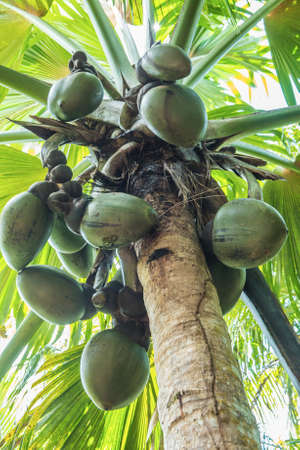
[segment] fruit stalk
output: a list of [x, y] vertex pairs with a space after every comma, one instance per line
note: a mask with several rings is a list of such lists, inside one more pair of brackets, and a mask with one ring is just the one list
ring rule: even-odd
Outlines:
[[124, 284], [132, 289], [136, 292], [141, 292], [142, 288], [138, 279], [137, 272], [137, 261], [135, 253], [133, 248], [129, 247], [122, 247], [117, 250], [121, 265]]

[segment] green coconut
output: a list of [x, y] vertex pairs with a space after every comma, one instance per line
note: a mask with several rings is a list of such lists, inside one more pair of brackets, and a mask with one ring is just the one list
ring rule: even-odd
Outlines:
[[191, 68], [191, 61], [190, 59], [183, 49], [175, 45], [167, 44], [159, 44], [151, 47], [142, 58], [140, 64], [141, 68], [147, 76], [149, 80], [174, 81], [181, 79], [189, 75]]
[[207, 113], [203, 102], [199, 96], [191, 89], [187, 87], [175, 84], [165, 84], [153, 87], [145, 92], [141, 99], [139, 110], [148, 128], [156, 135], [168, 143], [183, 147], [194, 147], [204, 136], [207, 126]]
[[81, 278], [86, 278], [89, 274], [93, 266], [96, 254], [96, 250], [87, 243], [82, 249], [77, 252], [73, 253], [62, 253], [57, 251], [57, 255], [63, 266], [65, 270], [74, 276]]
[[108, 193], [100, 193], [87, 204], [80, 226], [80, 232], [84, 239], [92, 246], [111, 249], [127, 245], [139, 239], [149, 232], [158, 223], [158, 215], [149, 204], [140, 198], [128, 194], [117, 192], [110, 192]]
[[56, 215], [53, 228], [50, 236], [49, 241], [50, 245], [58, 252], [71, 254], [79, 251], [86, 245], [86, 241], [79, 235], [72, 232], [66, 225], [62, 216]]
[[30, 192], [24, 192], [13, 197], [5, 206], [2, 211], [0, 219], [0, 248], [3, 256], [9, 266], [15, 270], [19, 270], [25, 267], [42, 249], [49, 238], [53, 225], [54, 215], [42, 201], [35, 195]]
[[217, 258], [224, 264], [230, 267], [239, 268], [251, 268], [263, 264], [276, 255], [286, 240], [288, 231], [284, 220], [277, 210], [263, 201], [249, 198], [247, 199], [237, 199], [223, 205], [218, 211], [213, 221], [212, 236], [212, 243], [213, 251]]
[[94, 74], [87, 72], [75, 72], [60, 80], [53, 84], [48, 95], [48, 108], [52, 114], [60, 120], [67, 122], [81, 118], [93, 112], [100, 104], [103, 98], [103, 87], [101, 81]]
[[223, 315], [229, 312], [234, 306], [238, 300], [243, 290], [245, 284], [246, 278], [246, 269], [238, 269], [229, 267], [221, 263], [217, 258], [212, 255], [208, 255], [210, 256], [206, 256], [206, 261], [211, 274], [213, 282], [216, 288], [218, 295], [222, 312]]
[[21, 297], [36, 314], [43, 319], [51, 323], [63, 325], [72, 323], [82, 318], [85, 314], [87, 302], [87, 294], [83, 286], [63, 271], [54, 267], [38, 265], [32, 265], [24, 269], [18, 273], [16, 281], [18, 290]]
[[113, 329], [103, 331], [95, 335], [88, 343], [85, 347], [81, 359], [81, 378], [83, 386], [87, 394], [96, 406], [101, 409], [110, 410], [121, 408], [126, 406], [136, 399], [143, 390], [148, 380], [149, 374], [149, 361], [145, 349], [118, 330]]

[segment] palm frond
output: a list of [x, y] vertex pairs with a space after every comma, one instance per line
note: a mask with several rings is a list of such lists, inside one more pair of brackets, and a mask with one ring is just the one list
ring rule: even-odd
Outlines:
[[0, 195], [0, 209], [2, 209], [9, 199], [13, 196], [28, 189], [30, 185], [37, 181], [40, 181], [45, 178], [47, 171], [42, 168], [39, 158], [36, 157], [24, 152], [19, 151], [12, 147], [1, 145], [0, 148], [0, 182], [6, 185], [5, 193], [2, 191]]
[[42, 106], [39, 102], [33, 100], [27, 96], [17, 92], [10, 90], [9, 94], [5, 98], [1, 105], [0, 116], [0, 122], [1, 130], [5, 130], [16, 129], [16, 126], [9, 119], [13, 120], [17, 120], [28, 119], [30, 115], [36, 115], [38, 116], [45, 113], [46, 109], [46, 106]]
[[[31, 373], [31, 385], [36, 393], [27, 410], [19, 420], [14, 430], [14, 436], [11, 432], [3, 439], [6, 444], [15, 440], [28, 439], [31, 446], [42, 448], [49, 445], [59, 448], [66, 448], [75, 447], [79, 449], [84, 449], [91, 445], [95, 448], [117, 448], [121, 449], [138, 448], [144, 448], [147, 434], [147, 425], [155, 408], [157, 391], [152, 357], [152, 367], [149, 381], [144, 391], [136, 401], [129, 406], [115, 411], [105, 412], [96, 408], [83, 390], [80, 380], [79, 366], [83, 344], [63, 352], [47, 357], [45, 362], [39, 369], [37, 373], [38, 378]], [[156, 435], [156, 449], [158, 449], [159, 440]], [[150, 450], [150, 443], [145, 447]], [[159, 429], [154, 432], [159, 435]], [[16, 394], [13, 389], [11, 395]], [[31, 428], [35, 430], [32, 434]]]
[[41, 32], [37, 31], [35, 34], [35, 40], [29, 48], [25, 52], [20, 70], [24, 73], [45, 81], [51, 82], [69, 75], [68, 62], [70, 58], [70, 53], [57, 43]]
[[257, 324], [256, 324], [250, 311], [240, 300], [233, 309], [225, 317], [231, 338], [234, 351], [241, 368], [246, 392], [252, 409], [261, 428], [264, 428], [264, 418], [267, 410], [269, 410], [271, 416], [275, 421], [276, 410], [288, 401], [290, 406], [291, 431], [296, 437], [298, 434], [298, 426], [293, 417], [297, 416], [297, 393], [287, 380], [287, 376], [284, 370], [280, 365], [269, 344], [265, 339]]
[[14, 0], [14, 4], [18, 7], [31, 12], [37, 16], [42, 17], [47, 14], [54, 0]]
[[99, 45], [97, 35], [90, 22], [87, 14], [80, 3], [76, 2], [76, 5], [70, 6], [70, 3], [64, 0], [60, 0], [59, 5], [54, 3], [51, 9], [51, 14], [47, 14], [47, 21], [63, 34], [68, 37], [74, 42], [78, 43], [92, 57], [91, 62], [95, 60], [98, 64], [97, 68], [101, 70], [100, 66], [110, 71], [103, 49]]
[[205, 138], [206, 140], [222, 138], [222, 145], [229, 143], [250, 135], [286, 125], [297, 123], [300, 116], [300, 106], [293, 106], [286, 108], [280, 108], [268, 111], [256, 111], [255, 113], [234, 118], [230, 118], [221, 120], [210, 120], [206, 131]]
[[[275, 153], [272, 154], [271, 152], [250, 144], [238, 141], [236, 141], [234, 145], [238, 148], [237, 149], [243, 153], [261, 158], [271, 163], [276, 164], [294, 171], [300, 174], [300, 169], [295, 165], [293, 160], [285, 158]], [[267, 147], [270, 148], [270, 146]]]
[[279, 180], [272, 182], [265, 182], [263, 189], [264, 196], [264, 200], [270, 204], [280, 212], [285, 220], [289, 231], [288, 238], [285, 245], [277, 256], [265, 265], [264, 270], [273, 289], [277, 292], [281, 290], [287, 291], [288, 295], [286, 299], [287, 306], [297, 312], [299, 306], [297, 301], [300, 297], [300, 250], [299, 246], [300, 238], [300, 216], [298, 212], [300, 207], [300, 174], [290, 174], [287, 180]]
[[129, 59], [131, 64], [134, 65], [136, 64], [140, 57], [138, 49], [133, 37], [130, 31], [129, 27], [127, 23], [120, 14], [119, 14], [117, 10], [115, 14], [117, 19], [117, 23], [120, 29], [121, 34], [124, 47], [126, 50]]
[[300, 57], [299, 38], [299, 27], [300, 5], [298, 1], [286, 0], [265, 17], [264, 21], [266, 33], [268, 38], [273, 59], [278, 78], [280, 84], [286, 100], [289, 105], [296, 105], [296, 100], [293, 86], [293, 82], [299, 93], [300, 85], [299, 81], [300, 75], [299, 61]]
[[[26, 47], [25, 46], [26, 39], [30, 30], [30, 24], [24, 19], [13, 12], [8, 10], [0, 4], [0, 60], [2, 64], [15, 69], [19, 66], [22, 55]], [[13, 35], [11, 32], [12, 28], [14, 31]]]
[[[77, 50], [83, 50], [78, 42], [74, 41], [66, 35], [56, 29], [53, 25], [26, 11], [15, 6], [4, 0], [0, 0], [0, 4], [5, 6], [25, 18], [30, 22], [36, 26], [50, 37], [55, 40], [64, 48], [71, 54]], [[100, 64], [95, 59], [90, 56], [90, 60], [95, 66], [105, 81], [105, 87], [109, 93], [114, 93], [115, 89], [111, 81], [110, 82], [110, 77]]]
[[[217, 83], [210, 79], [204, 78], [198, 84], [195, 90], [204, 102], [207, 109], [208, 114], [209, 118], [213, 116], [213, 111], [220, 108], [224, 106], [224, 103], [233, 104], [233, 108], [235, 108], [235, 98], [228, 93], [225, 88], [221, 86]], [[239, 109], [242, 109], [241, 105]], [[230, 106], [228, 108], [230, 111]]]
[[[244, 138], [243, 143], [249, 144], [254, 146], [259, 147], [265, 150], [269, 150], [271, 155], [278, 154], [283, 156], [287, 159], [291, 159], [294, 157], [289, 150], [287, 145], [284, 145], [284, 138], [286, 135], [288, 127], [284, 127], [283, 129], [266, 131], [250, 136]], [[277, 164], [276, 162], [273, 163]]]
[[[299, 381], [300, 375], [300, 364], [298, 364], [298, 357], [300, 349], [300, 345], [297, 335], [294, 330], [279, 302], [277, 297], [273, 293], [260, 270], [257, 268], [247, 269], [247, 274], [246, 281], [242, 298], [244, 302], [251, 311], [264, 334], [264, 335], [269, 342], [280, 363], [285, 369], [298, 393], [300, 393], [300, 385]], [[282, 336], [286, 336], [283, 343]]]
[[[23, 55], [27, 47], [31, 29], [30, 23], [22, 17], [6, 7], [0, 6], [0, 60], [2, 64], [9, 68], [18, 69], [21, 63]], [[26, 3], [19, 0], [15, 2], [15, 3], [25, 10], [29, 10], [39, 17], [44, 16], [48, 11], [52, 3], [52, 0], [27, 0]], [[8, 90], [2, 87], [0, 89], [0, 102], [4, 99], [8, 91]], [[11, 32], [12, 28], [14, 30], [13, 35]]]
[[194, 87], [207, 72], [211, 70], [220, 59], [247, 33], [258, 22], [267, 14], [279, 4], [283, 0], [271, 0], [250, 17], [244, 21], [242, 25], [232, 31], [217, 45], [203, 59], [195, 65], [190, 76], [186, 80], [186, 84], [191, 87]]
[[47, 83], [28, 75], [26, 75], [12, 69], [0, 65], [0, 83], [5, 86], [16, 90], [43, 104], [47, 104], [47, 98], [51, 85]]
[[154, 17], [155, 11], [153, 0], [143, 0], [143, 25], [145, 29], [146, 27], [146, 49], [149, 49], [154, 41], [156, 40], [156, 33], [154, 29], [155, 19]]

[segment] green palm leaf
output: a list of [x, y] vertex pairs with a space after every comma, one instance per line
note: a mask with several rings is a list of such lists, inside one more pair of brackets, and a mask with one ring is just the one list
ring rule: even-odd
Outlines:
[[[294, 436], [298, 435], [297, 421], [293, 420], [297, 414], [297, 393], [295, 389], [291, 389], [290, 382], [287, 381], [287, 375], [276, 358], [267, 340], [265, 340], [260, 329], [254, 320], [250, 311], [240, 300], [234, 308], [225, 318], [233, 343], [233, 348], [241, 368], [248, 398], [259, 423], [264, 424], [265, 409], [270, 411], [272, 417], [272, 411], [275, 411], [279, 404], [284, 405], [288, 397], [290, 408], [291, 432]], [[295, 323], [291, 315], [288, 314], [291, 322]]]
[[40, 139], [32, 133], [26, 130], [22, 131], [8, 131], [0, 133], [0, 142], [1, 144], [22, 143], [30, 142], [39, 141]]
[[[157, 391], [154, 368], [152, 367], [149, 381], [144, 391], [136, 401], [129, 406], [115, 411], [105, 412], [96, 408], [84, 392], [80, 381], [79, 364], [83, 346], [81, 345], [64, 352], [48, 357], [37, 373], [38, 377], [31, 387], [38, 391], [15, 430], [15, 435], [10, 434], [3, 438], [7, 445], [15, 439], [27, 439], [33, 447], [41, 448], [51, 446], [58, 448], [74, 448], [83, 449], [91, 445], [95, 448], [117, 448], [122, 449], [145, 448], [147, 432], [147, 425], [155, 408]], [[160, 431], [158, 428], [155, 432], [158, 444]], [[93, 434], [89, 434], [89, 430], [94, 430]], [[32, 426], [35, 431], [31, 432]], [[147, 444], [146, 449], [151, 445]], [[154, 447], [158, 449], [158, 445]]]
[[[31, 24], [14, 12], [9, 10], [1, 5], [0, 8], [0, 58], [1, 64], [11, 68], [18, 69], [20, 66], [22, 58], [27, 46], [27, 39], [30, 33]], [[45, 0], [41, 1], [33, 0], [24, 1], [18, 1], [17, 2], [21, 8], [29, 10], [33, 12], [38, 16], [42, 17], [47, 13], [52, 2], [52, 0]], [[8, 90], [0, 86], [0, 103], [4, 98], [8, 91]], [[11, 32], [12, 28], [14, 30], [13, 35]]]
[[[20, 60], [24, 51], [24, 42], [25, 42], [24, 38], [28, 33], [30, 28], [30, 24], [25, 20], [13, 12], [8, 10], [1, 5], [0, 8], [0, 57], [1, 63], [11, 67], [16, 68], [20, 64]], [[13, 26], [14, 32], [12, 37], [11, 30]]]
[[[58, 30], [51, 24], [41, 19], [35, 15], [27, 12], [22, 9], [15, 6], [4, 0], [0, 0], [0, 4], [5, 6], [23, 17], [36, 26], [42, 31], [46, 33], [49, 37], [55, 40], [64, 48], [71, 53], [77, 50], [83, 50], [78, 42], [74, 41], [66, 35]], [[102, 77], [104, 86], [107, 91], [113, 96], [118, 96], [115, 88], [109, 78], [110, 78], [106, 71], [103, 68], [94, 58], [90, 57], [91, 62], [92, 62], [100, 73]]]
[[20, 192], [26, 191], [30, 185], [37, 181], [41, 181], [45, 176], [47, 172], [46, 170], [42, 168], [40, 160], [35, 156], [20, 151], [12, 147], [2, 145], [0, 148], [0, 183], [6, 183], [6, 187], [5, 192], [2, 191], [0, 195], [0, 208], [1, 210], [10, 198]]
[[297, 173], [289, 175], [288, 180], [279, 180], [271, 183], [266, 181], [263, 188], [264, 199], [280, 212], [284, 218], [287, 224], [289, 232], [288, 238], [286, 243], [279, 254], [273, 259], [267, 263], [264, 270], [268, 277], [274, 290], [278, 292], [279, 287], [286, 288], [289, 294], [289, 307], [296, 312], [299, 306], [297, 300], [300, 296], [300, 250], [299, 246], [300, 238], [300, 217], [299, 213], [300, 207], [300, 177]]
[[54, 81], [64, 77], [69, 74], [68, 66], [68, 62], [70, 58], [70, 53], [67, 51], [55, 41], [46, 36], [43, 32], [35, 32], [36, 38], [32, 45], [25, 51], [21, 69], [23, 73], [33, 76], [39, 79], [47, 81], [51, 83]]
[[291, 105], [296, 105], [296, 100], [293, 86], [293, 82], [299, 93], [300, 87], [299, 79], [300, 77], [300, 69], [299, 26], [300, 6], [299, 2], [290, 0], [285, 0], [264, 19], [266, 33], [268, 38], [273, 59], [278, 78], [287, 103]]
[[186, 80], [186, 84], [191, 87], [194, 87], [207, 72], [211, 70], [214, 66], [235, 44], [237, 42], [261, 19], [269, 12], [279, 4], [283, 0], [271, 0], [246, 20], [243, 23], [238, 29], [234, 29], [228, 33], [226, 37], [208, 53], [206, 57], [195, 65], [191, 74]]

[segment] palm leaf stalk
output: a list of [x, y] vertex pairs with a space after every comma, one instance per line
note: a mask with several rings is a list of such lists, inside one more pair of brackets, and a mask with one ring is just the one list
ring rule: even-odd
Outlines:
[[264, 159], [267, 162], [281, 166], [291, 170], [297, 173], [300, 173], [300, 168], [296, 165], [294, 160], [289, 160], [286, 158], [284, 158], [279, 155], [269, 151], [265, 150], [253, 145], [243, 142], [238, 141], [234, 143], [235, 147], [242, 152], [249, 155]]
[[299, 339], [291, 326], [277, 298], [270, 289], [261, 271], [257, 268], [247, 270], [247, 277], [242, 299], [254, 316], [258, 324], [269, 341], [276, 355], [292, 381], [299, 395], [300, 393], [300, 362], [299, 358], [300, 346]]
[[154, 14], [154, 9], [153, 0], [143, 0], [143, 24], [146, 29], [146, 49], [149, 49], [155, 41], [155, 37], [154, 22], [155, 21]]
[[123, 84], [123, 78], [128, 85], [132, 87], [137, 84], [137, 80], [135, 72], [131, 65], [125, 52], [118, 38], [99, 1], [95, 0], [85, 0], [85, 2], [90, 19], [93, 25], [107, 58], [114, 75], [118, 87], [122, 92]]
[[204, 3], [204, 0], [200, 0], [196, 1], [192, 0], [185, 0], [184, 4], [181, 11], [175, 27], [171, 38], [170, 43], [174, 45], [177, 45], [182, 48], [188, 53], [191, 47], [193, 39], [197, 29], [197, 27]]
[[6, 87], [14, 89], [43, 104], [47, 104], [47, 99], [51, 84], [28, 75], [24, 74], [9, 68], [0, 65], [0, 84]]
[[138, 49], [131, 33], [127, 23], [118, 11], [117, 9], [115, 13], [117, 20], [118, 24], [123, 37], [124, 44], [126, 48], [131, 64], [135, 65], [139, 59], [140, 57]]
[[234, 45], [264, 17], [284, 0], [268, 0], [265, 5], [256, 12], [239, 27], [235, 29], [227, 36], [218, 43], [213, 49], [195, 65], [190, 76], [185, 79], [185, 84], [190, 87], [195, 87], [199, 82], [217, 63], [221, 58], [229, 52]]
[[[239, 117], [227, 119], [213, 120], [209, 120], [207, 129], [204, 140], [217, 139], [221, 140], [220, 148], [230, 142], [234, 142], [236, 146], [242, 150], [247, 154], [260, 157], [269, 162], [277, 164], [295, 171], [299, 173], [300, 169], [291, 161], [278, 155], [242, 142], [235, 143], [238, 138], [243, 137], [272, 128], [283, 126], [296, 122], [300, 119], [300, 106], [291, 106], [289, 107], [276, 109], [272, 111], [265, 111]], [[45, 82], [5, 67], [0, 65], [0, 83], [17, 90], [22, 93], [44, 104], [47, 104], [47, 98], [51, 85]], [[11, 139], [9, 134], [2, 133], [0, 136], [0, 141], [2, 142], [6, 139]], [[31, 136], [26, 134], [24, 137], [27, 141]], [[110, 114], [111, 118], [116, 115], [111, 113], [106, 113], [106, 116]], [[102, 116], [106, 112], [101, 108]], [[114, 123], [118, 126], [118, 117]], [[21, 142], [22, 134], [17, 141]], [[90, 116], [95, 117], [95, 112]], [[13, 133], [11, 136], [14, 139]]]
[[289, 124], [298, 122], [300, 119], [300, 106], [289, 106], [291, 107], [280, 108], [267, 111], [259, 111], [252, 114], [232, 118], [216, 120], [209, 120], [207, 130], [204, 138], [205, 140], [216, 139], [223, 139], [226, 144], [233, 141], [252, 134], [284, 126]]
[[29, 341], [34, 335], [40, 327], [44, 322], [44, 320], [37, 316], [34, 312], [30, 311], [26, 317], [16, 331], [14, 335], [8, 343], [0, 355], [0, 379], [2, 379], [9, 370], [14, 362], [27, 345]]
[[2, 144], [15, 143], [22, 143], [40, 141], [40, 138], [36, 135], [30, 131], [26, 130], [22, 131], [17, 131], [13, 130], [15, 131], [9, 131], [0, 133], [0, 143]]

